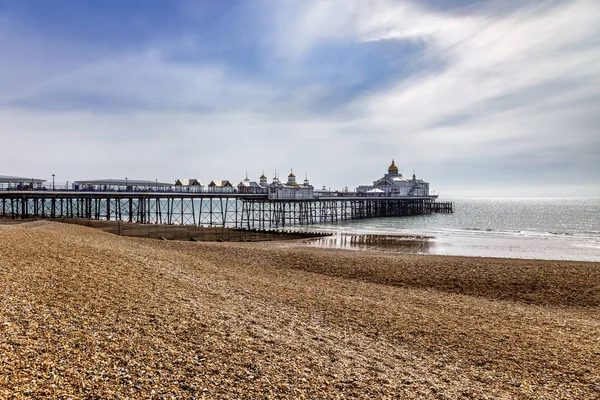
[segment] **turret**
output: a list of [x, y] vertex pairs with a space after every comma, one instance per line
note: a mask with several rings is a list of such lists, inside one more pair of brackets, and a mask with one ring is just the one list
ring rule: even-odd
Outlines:
[[393, 175], [398, 175], [398, 168], [395, 164], [395, 160], [393, 159], [391, 164], [388, 169], [388, 174]]
[[288, 176], [288, 180], [287, 185], [294, 186], [296, 186], [297, 185], [296, 181], [296, 177], [293, 173], [293, 169], [290, 174]]
[[268, 184], [267, 180], [267, 176], [264, 174], [264, 170], [263, 172], [259, 179], [260, 179], [259, 182], [261, 186], [267, 186]]

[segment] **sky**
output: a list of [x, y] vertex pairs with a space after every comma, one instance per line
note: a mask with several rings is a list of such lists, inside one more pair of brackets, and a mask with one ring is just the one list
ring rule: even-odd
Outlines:
[[338, 189], [372, 183], [384, 174], [393, 158], [403, 174], [425, 179], [440, 197], [600, 196], [600, 2], [596, 0], [301, 0], [52, 0], [0, 0], [0, 174], [49, 179], [55, 173], [57, 182], [102, 178], [174, 181], [179, 178], [240, 181], [247, 175], [256, 181], [263, 171], [271, 179], [276, 171], [284, 180], [291, 170], [303, 180], [306, 173], [312, 185]]

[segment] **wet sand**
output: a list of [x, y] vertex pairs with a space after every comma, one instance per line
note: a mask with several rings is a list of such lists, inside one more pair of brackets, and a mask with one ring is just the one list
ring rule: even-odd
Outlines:
[[[519, 236], [485, 232], [457, 232], [433, 235], [413, 234], [391, 234], [381, 233], [373, 234], [342, 232], [334, 232], [332, 236], [302, 242], [302, 245], [312, 247], [361, 251], [367, 251], [388, 252], [402, 254], [421, 254], [463, 256], [472, 257], [487, 257], [582, 261], [600, 262], [600, 244], [596, 239], [559, 235], [542, 236], [538, 235], [532, 236], [523, 235]], [[300, 244], [294, 243], [294, 248]]]
[[600, 267], [598, 263], [387, 254], [301, 247], [281, 248], [270, 243], [189, 243], [120, 237], [83, 227], [43, 222], [0, 228], [0, 397], [142, 398], [166, 396], [208, 398], [256, 397], [279, 398], [600, 398]]
[[338, 249], [360, 251], [365, 251], [386, 252], [404, 254], [431, 254], [434, 250], [435, 244], [433, 236], [417, 235], [364, 234], [353, 234], [337, 233], [332, 236], [288, 243], [280, 242], [287, 247], [293, 247], [304, 246], [328, 249]]

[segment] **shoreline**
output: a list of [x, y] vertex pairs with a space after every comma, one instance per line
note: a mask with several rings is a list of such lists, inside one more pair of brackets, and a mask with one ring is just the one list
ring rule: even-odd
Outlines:
[[386, 231], [363, 232], [325, 229], [318, 227], [297, 226], [292, 229], [288, 228], [253, 230], [213, 227], [146, 224], [125, 223], [121, 221], [99, 221], [83, 219], [65, 220], [42, 219], [30, 220], [0, 220], [0, 225], [8, 225], [28, 223], [39, 221], [66, 223], [88, 226], [119, 235], [166, 240], [184, 240], [216, 242], [229, 241], [272, 241], [274, 246], [293, 247], [298, 246], [402, 254], [439, 255], [509, 259], [600, 262], [600, 240], [595, 238], [583, 238], [573, 234], [543, 234], [533, 233], [521, 236], [511, 235], [503, 235], [499, 230], [490, 235], [489, 230], [471, 229], [458, 230], [451, 233], [419, 232], [394, 233]]
[[599, 395], [600, 357], [596, 340], [600, 331], [600, 270], [597, 263], [391, 254], [298, 247], [281, 248], [269, 243], [226, 243], [163, 241], [117, 236], [86, 227], [46, 222], [0, 227], [0, 324], [0, 396], [67, 397], [228, 397], [409, 398], [593, 398]]
[[[371, 233], [336, 232], [332, 236], [312, 239], [301, 242], [303, 246], [319, 248], [340, 249], [352, 251], [367, 251], [397, 254], [441, 255], [452, 256], [534, 260], [600, 262], [600, 249], [595, 244], [585, 248], [581, 243], [571, 241], [572, 236], [544, 237], [522, 237], [500, 236], [491, 237], [474, 233], [467, 235], [456, 234], [448, 235], [417, 234], [413, 233], [401, 234], [392, 234], [380, 232]], [[299, 241], [284, 244], [284, 246], [298, 246]]]

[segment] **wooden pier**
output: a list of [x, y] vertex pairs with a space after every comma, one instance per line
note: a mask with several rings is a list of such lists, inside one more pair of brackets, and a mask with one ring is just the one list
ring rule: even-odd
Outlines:
[[30, 191], [0, 191], [0, 218], [24, 219], [31, 218], [85, 218], [93, 220], [110, 220], [150, 224], [172, 224], [262, 229], [333, 222], [368, 218], [397, 217], [438, 213], [453, 213], [452, 202], [438, 202], [434, 196], [420, 197], [336, 196], [300, 200], [288, 199], [269, 199], [267, 194], [210, 193], [130, 192]]

